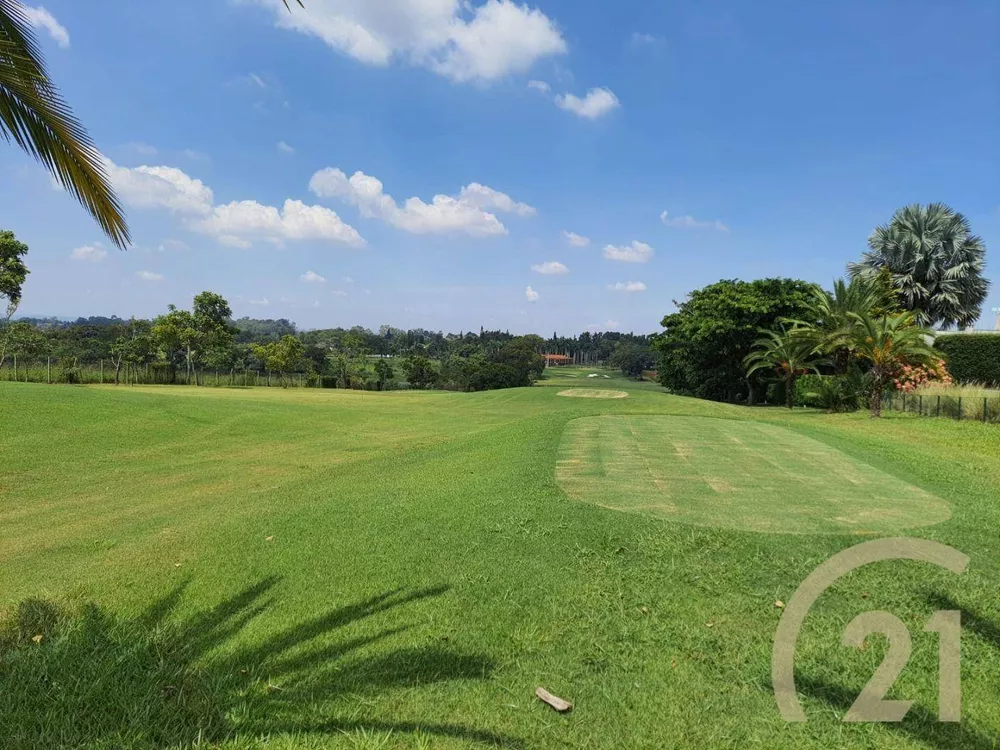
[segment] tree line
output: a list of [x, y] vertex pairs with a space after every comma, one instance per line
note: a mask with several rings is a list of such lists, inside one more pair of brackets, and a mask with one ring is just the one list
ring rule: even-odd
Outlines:
[[985, 276], [985, 244], [972, 231], [966, 218], [943, 204], [907, 206], [896, 212], [888, 224], [876, 228], [860, 261], [848, 265], [848, 279], [837, 280], [829, 291], [807, 281], [783, 278], [749, 281], [723, 280], [693, 292], [662, 320], [663, 332], [655, 338], [659, 381], [672, 392], [716, 400], [753, 404], [763, 400], [788, 404], [801, 402], [795, 391], [799, 381], [811, 373], [824, 377], [813, 381], [809, 395], [815, 405], [841, 411], [867, 405], [874, 417], [880, 415], [884, 395], [917, 382], [950, 382], [943, 351], [932, 346], [934, 329], [965, 328], [978, 319], [990, 285]]
[[548, 340], [536, 335], [518, 336], [496, 329], [454, 333], [383, 326], [376, 331], [361, 327], [300, 331], [287, 319], [234, 318], [227, 299], [208, 290], [195, 296], [190, 310], [170, 305], [165, 313], [152, 319], [95, 316], [68, 321], [51, 318], [24, 318], [7, 322], [0, 331], [0, 367], [16, 358], [22, 363], [55, 360], [57, 381], [80, 382], [84, 368], [100, 365], [103, 380], [117, 383], [142, 370], [144, 382], [201, 384], [207, 373], [230, 375], [229, 383], [248, 383], [248, 373], [270, 372], [279, 383], [299, 382], [318, 387], [384, 390], [399, 387], [449, 389], [471, 391], [531, 385], [541, 375], [545, 365], [544, 354], [561, 353], [582, 361], [607, 362], [637, 377], [653, 363], [649, 336], [612, 332], [583, 334], [571, 337], [554, 335]]

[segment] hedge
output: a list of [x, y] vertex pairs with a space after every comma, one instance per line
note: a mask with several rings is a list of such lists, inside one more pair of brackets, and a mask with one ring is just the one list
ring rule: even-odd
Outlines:
[[938, 336], [934, 345], [945, 357], [949, 372], [957, 383], [980, 383], [985, 385], [1000, 386], [1000, 334], [958, 334]]

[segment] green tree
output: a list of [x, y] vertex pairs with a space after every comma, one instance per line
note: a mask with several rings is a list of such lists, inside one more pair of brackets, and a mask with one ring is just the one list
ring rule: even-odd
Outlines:
[[438, 374], [430, 360], [427, 357], [420, 354], [414, 354], [403, 360], [402, 367], [407, 383], [414, 388], [424, 388], [432, 385], [436, 383], [438, 378]]
[[387, 385], [391, 382], [395, 375], [393, 367], [390, 360], [383, 358], [379, 358], [374, 365], [375, 372], [377, 379], [378, 389], [381, 391], [386, 389]]
[[0, 298], [5, 300], [5, 313], [2, 321], [3, 327], [3, 337], [0, 341], [0, 366], [3, 365], [9, 334], [9, 322], [19, 305], [22, 297], [22, 287], [29, 272], [23, 260], [28, 251], [28, 246], [24, 243], [17, 240], [13, 232], [8, 230], [1, 230], [0, 235]]
[[174, 352], [180, 352], [184, 360], [188, 384], [192, 381], [199, 338], [199, 332], [195, 322], [194, 316], [191, 312], [179, 309], [171, 303], [168, 307], [168, 313], [155, 319], [152, 328], [152, 337], [157, 346], [163, 350], [169, 360]]
[[881, 417], [883, 396], [886, 391], [891, 389], [903, 365], [920, 366], [933, 366], [940, 360], [940, 354], [932, 347], [932, 331], [917, 325], [915, 316], [910, 312], [897, 315], [879, 317], [851, 314], [855, 323], [852, 333], [852, 347], [856, 354], [864, 363], [870, 379], [870, 403], [871, 417]]
[[791, 319], [808, 321], [811, 317], [810, 306], [814, 296], [814, 285], [803, 281], [776, 278], [752, 281], [724, 280], [692, 292], [684, 302], [677, 303], [678, 311], [663, 318], [664, 332], [657, 336], [653, 346], [659, 354], [657, 368], [660, 382], [672, 392], [716, 400], [746, 399], [748, 403], [754, 403], [763, 386], [759, 373], [747, 376], [743, 363], [764, 330], [780, 330], [782, 320]]
[[146, 363], [152, 355], [153, 349], [153, 341], [150, 332], [150, 324], [146, 321], [132, 318], [127, 327], [115, 340], [110, 347], [111, 361], [115, 369], [114, 380], [116, 386], [120, 381], [120, 373], [123, 365], [136, 367]]
[[269, 370], [278, 372], [283, 386], [287, 387], [286, 375], [297, 370], [303, 364], [305, 353], [305, 344], [296, 336], [285, 334], [278, 342], [272, 342], [262, 345], [254, 345], [253, 350], [254, 356], [261, 360]]
[[608, 361], [610, 366], [620, 370], [625, 376], [641, 379], [643, 371], [650, 369], [654, 363], [654, 358], [651, 348], [623, 340], [617, 343]]
[[785, 386], [786, 405], [790, 410], [794, 404], [796, 383], [799, 377], [810, 372], [818, 372], [820, 361], [815, 341], [808, 331], [794, 328], [786, 331], [761, 330], [762, 337], [755, 341], [753, 351], [743, 360], [749, 376], [761, 372], [772, 371]]
[[854, 315], [872, 315], [875, 310], [884, 307], [888, 302], [879, 286], [866, 278], [857, 277], [850, 280], [836, 279], [831, 293], [815, 285], [810, 305], [809, 321], [789, 320], [796, 330], [796, 335], [810, 337], [816, 349], [830, 355], [836, 374], [844, 374], [850, 364], [852, 335], [855, 324]]
[[110, 184], [102, 156], [51, 81], [22, 5], [16, 0], [0, 0], [0, 134], [7, 140], [11, 140], [44, 165], [57, 181], [80, 202], [116, 246], [124, 249], [130, 242], [129, 232], [121, 205]]
[[917, 323], [922, 326], [967, 327], [977, 320], [989, 289], [989, 282], [984, 276], [986, 247], [982, 239], [972, 233], [967, 218], [941, 202], [927, 205], [913, 204], [897, 210], [888, 224], [877, 227], [869, 238], [867, 251], [859, 262], [848, 265], [850, 276], [874, 279], [884, 269], [888, 269], [904, 310], [913, 312]]
[[200, 358], [209, 366], [217, 368], [228, 366], [232, 354], [231, 349], [237, 330], [232, 322], [232, 311], [227, 301], [221, 295], [208, 291], [195, 295], [192, 315], [194, 326], [197, 332], [197, 341]]

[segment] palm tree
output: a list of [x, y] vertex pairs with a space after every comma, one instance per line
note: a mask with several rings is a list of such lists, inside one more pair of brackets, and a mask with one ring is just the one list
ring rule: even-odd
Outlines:
[[987, 296], [990, 282], [983, 277], [985, 253], [985, 245], [980, 237], [973, 235], [967, 218], [941, 203], [933, 203], [926, 206], [915, 204], [897, 210], [889, 224], [877, 227], [868, 240], [869, 251], [864, 254], [860, 262], [848, 265], [850, 276], [874, 280], [883, 268], [888, 269], [904, 307], [915, 314], [917, 323], [923, 326], [966, 327], [974, 323]]
[[0, 0], [0, 136], [15, 143], [45, 166], [57, 181], [73, 195], [94, 218], [111, 241], [123, 250], [130, 242], [130, 235], [121, 205], [110, 184], [102, 157], [80, 122], [76, 119], [50, 79], [21, 4], [16, 0]]
[[762, 329], [763, 337], [754, 342], [754, 350], [743, 360], [749, 376], [760, 370], [773, 370], [785, 385], [787, 407], [791, 409], [794, 403], [796, 381], [802, 375], [812, 372], [818, 372], [819, 359], [815, 340], [806, 329], [793, 328], [787, 331], [778, 332]]
[[856, 355], [867, 363], [871, 386], [870, 408], [873, 419], [881, 416], [883, 395], [897, 376], [903, 365], [933, 366], [940, 360], [940, 353], [932, 348], [933, 332], [918, 325], [913, 313], [877, 317], [851, 313], [854, 324], [851, 334], [851, 344]]
[[867, 279], [859, 277], [848, 281], [836, 279], [831, 293], [816, 285], [810, 307], [810, 321], [787, 320], [800, 335], [811, 337], [817, 350], [831, 355], [834, 368], [839, 375], [845, 373], [850, 360], [851, 333], [855, 323], [850, 314], [869, 315], [883, 302], [883, 293]]

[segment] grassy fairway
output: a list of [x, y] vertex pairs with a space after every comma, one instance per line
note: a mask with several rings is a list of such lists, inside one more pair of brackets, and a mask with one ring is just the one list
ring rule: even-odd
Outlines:
[[[588, 379], [586, 369], [554, 373], [549, 386], [477, 394], [406, 392], [379, 394], [312, 390], [76, 387], [0, 383], [0, 585], [0, 725], [3, 747], [172, 748], [195, 746], [226, 748], [427, 747], [619, 748], [714, 747], [995, 747], [1000, 730], [1000, 554], [1000, 431], [980, 424], [896, 416], [884, 420], [734, 407], [673, 397], [622, 378]], [[788, 726], [778, 716], [770, 686], [770, 654], [779, 608], [817, 564], [861, 539], [856, 530], [921, 536], [952, 545], [973, 558], [962, 577], [917, 562], [883, 562], [838, 581], [813, 608], [798, 643], [797, 674], [809, 723]], [[843, 628], [857, 613], [888, 609], [908, 624], [913, 640], [913, 657], [888, 697], [917, 701], [904, 723], [850, 726], [839, 721], [886, 652], [878, 635], [861, 651], [840, 646]], [[937, 724], [937, 636], [921, 629], [932, 611], [962, 608], [963, 724]], [[674, 517], [601, 508], [609, 479], [683, 510]], [[574, 712], [558, 716], [533, 696], [538, 685], [575, 702]], [[629, 391], [627, 399], [564, 398], [557, 393], [573, 387]], [[567, 451], [604, 475], [566, 477]], [[866, 520], [838, 525], [837, 503], [849, 505], [849, 516]], [[639, 457], [649, 466], [620, 471]]]

